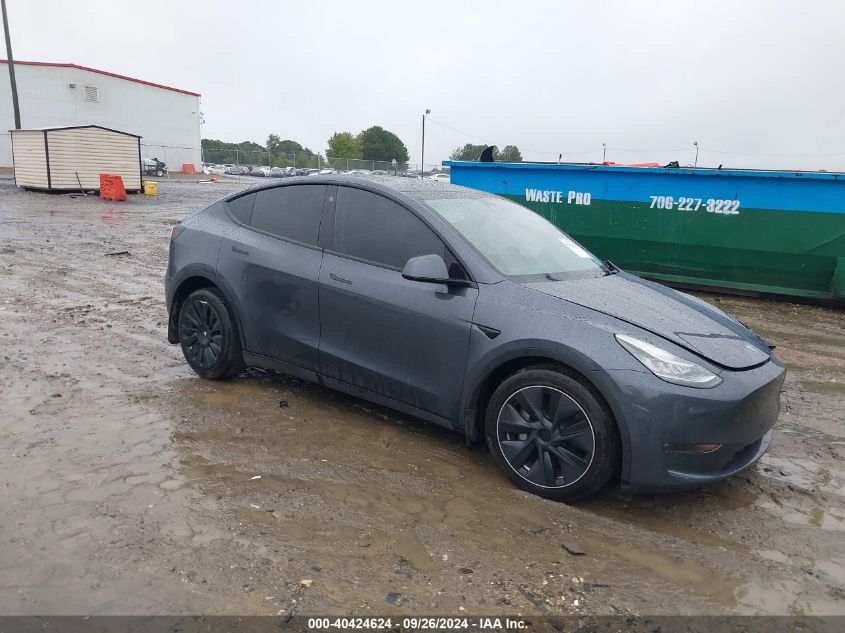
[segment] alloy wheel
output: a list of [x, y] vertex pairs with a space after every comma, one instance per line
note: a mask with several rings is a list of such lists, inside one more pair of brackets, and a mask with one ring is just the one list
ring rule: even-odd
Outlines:
[[220, 358], [222, 352], [223, 342], [222, 322], [216, 310], [205, 300], [197, 299], [190, 304], [184, 312], [180, 321], [180, 339], [186, 354], [191, 362], [203, 369], [208, 369], [214, 366]]
[[532, 484], [546, 488], [560, 488], [574, 484], [586, 473], [592, 462], [595, 449], [595, 436], [591, 422], [581, 406], [572, 398], [560, 390], [546, 386], [529, 386], [516, 391], [506, 400], [499, 413], [497, 421], [498, 442], [505, 460], [516, 473]]

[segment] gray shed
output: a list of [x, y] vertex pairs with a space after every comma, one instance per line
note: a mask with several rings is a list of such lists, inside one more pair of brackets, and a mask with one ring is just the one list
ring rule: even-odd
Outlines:
[[11, 130], [12, 148], [16, 184], [21, 187], [43, 190], [62, 191], [96, 190], [100, 188], [99, 179], [100, 174], [107, 173], [121, 176], [127, 191], [141, 191], [142, 181], [139, 136], [95, 125], [32, 129]]

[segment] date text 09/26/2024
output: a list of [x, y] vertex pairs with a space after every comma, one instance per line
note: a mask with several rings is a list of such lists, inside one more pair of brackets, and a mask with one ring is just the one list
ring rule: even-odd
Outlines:
[[321, 618], [317, 617], [307, 619], [307, 629], [313, 631], [350, 630], [388, 630], [400, 625], [403, 630], [439, 631], [448, 630], [509, 630], [517, 631], [527, 628], [527, 624], [524, 620], [516, 618], [482, 617], [475, 618], [465, 617], [404, 617], [400, 619], [387, 617], [365, 617]]

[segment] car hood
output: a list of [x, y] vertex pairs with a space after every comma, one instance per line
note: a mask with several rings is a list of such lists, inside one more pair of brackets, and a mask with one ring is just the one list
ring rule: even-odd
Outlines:
[[597, 278], [551, 282], [525, 283], [521, 285], [616, 318], [667, 339], [723, 367], [736, 370], [758, 366], [770, 358], [770, 350], [761, 339], [716, 308], [696, 298], [625, 273], [618, 273]]

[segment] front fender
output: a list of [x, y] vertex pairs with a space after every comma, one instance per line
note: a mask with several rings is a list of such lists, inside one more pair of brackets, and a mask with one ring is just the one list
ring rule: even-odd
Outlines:
[[[528, 338], [515, 340], [493, 347], [470, 361], [461, 401], [464, 428], [468, 446], [476, 439], [478, 431], [484, 424], [480, 416], [479, 398], [488, 380], [501, 368], [513, 361], [531, 359], [539, 363], [546, 361], [563, 364], [578, 373], [598, 392], [607, 404], [615, 420], [621, 440], [623, 460], [622, 467], [623, 477], [629, 468], [630, 454], [630, 434], [621, 401], [622, 394], [609, 373], [592, 358], [575, 348], [562, 342]], [[478, 337], [487, 338], [477, 328], [473, 328], [470, 349], [485, 345]]]

